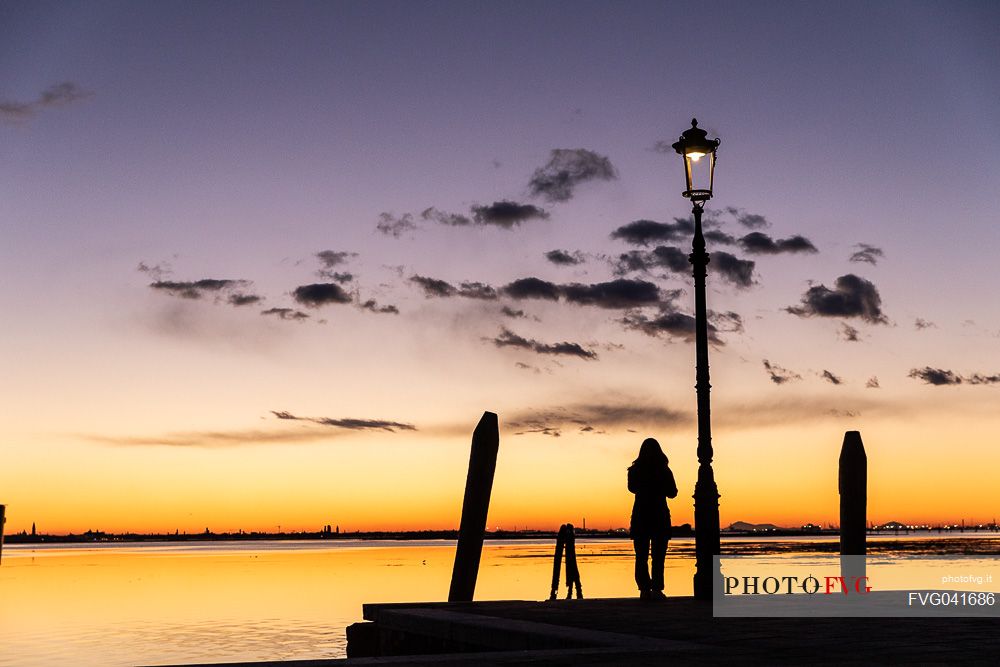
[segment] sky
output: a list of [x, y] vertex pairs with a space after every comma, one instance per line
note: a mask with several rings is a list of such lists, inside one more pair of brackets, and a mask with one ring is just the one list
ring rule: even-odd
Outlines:
[[992, 521], [1000, 506], [995, 480], [1000, 464], [1000, 306], [995, 296], [996, 252], [1000, 244], [999, 7], [991, 2], [780, 3], [416, 2], [0, 2], [0, 453], [0, 493], [10, 532], [183, 531], [454, 528], [458, 525], [472, 429], [485, 409], [500, 415], [501, 441], [489, 527], [550, 529], [568, 521], [597, 528], [627, 526], [631, 504], [624, 473], [646, 436], [662, 443], [682, 492], [670, 505], [675, 525], [692, 521], [696, 441], [690, 211], [680, 158], [668, 148], [695, 116], [719, 145], [714, 198], [707, 205], [713, 430], [721, 522], [837, 523], [837, 459], [845, 430], [860, 430], [868, 453], [870, 521]]

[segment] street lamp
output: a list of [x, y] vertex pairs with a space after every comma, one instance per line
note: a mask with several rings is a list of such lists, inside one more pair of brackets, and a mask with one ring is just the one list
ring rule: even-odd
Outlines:
[[708, 139], [706, 131], [698, 128], [696, 119], [692, 119], [692, 127], [684, 132], [672, 146], [684, 159], [686, 190], [681, 194], [692, 201], [695, 229], [689, 261], [692, 265], [695, 284], [696, 358], [696, 381], [698, 432], [697, 458], [699, 462], [698, 475], [694, 493], [695, 507], [696, 571], [694, 577], [694, 596], [699, 599], [711, 599], [714, 585], [721, 579], [721, 573], [714, 568], [713, 557], [720, 553], [719, 495], [712, 467], [711, 418], [708, 352], [707, 317], [705, 285], [709, 260], [702, 228], [702, 215], [704, 202], [712, 198], [717, 147], [720, 143], [719, 139]]

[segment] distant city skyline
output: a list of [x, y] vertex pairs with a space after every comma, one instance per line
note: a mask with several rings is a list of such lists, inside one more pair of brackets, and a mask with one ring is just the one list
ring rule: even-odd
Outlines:
[[584, 515], [592, 525], [626, 525], [631, 503], [624, 474], [645, 436], [661, 441], [681, 490], [670, 506], [675, 524], [690, 523], [696, 472], [689, 215], [680, 161], [668, 148], [694, 117], [720, 142], [715, 198], [707, 206], [713, 429], [721, 520], [797, 525], [837, 520], [837, 458], [844, 431], [860, 430], [869, 457], [868, 519], [948, 522], [974, 508], [989, 520], [998, 508], [1000, 317], [994, 278], [1000, 236], [999, 7], [994, 3], [597, 3], [374, 3], [7, 3], [0, 7], [0, 302], [5, 369], [0, 389], [0, 502], [7, 505], [8, 535], [38, 525], [60, 533], [85, 530], [92, 516], [113, 533], [322, 525], [339, 515], [371, 530], [457, 527], [472, 430], [483, 409], [500, 414], [501, 444], [488, 524], [549, 528]]

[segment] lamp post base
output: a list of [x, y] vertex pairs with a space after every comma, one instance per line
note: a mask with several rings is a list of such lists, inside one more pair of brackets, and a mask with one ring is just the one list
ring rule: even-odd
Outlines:
[[713, 472], [710, 465], [702, 464], [699, 468], [699, 473], [694, 495], [696, 569], [693, 581], [694, 598], [708, 600], [712, 599], [714, 589], [722, 587], [722, 575], [714, 557], [720, 553], [720, 540], [719, 495]]

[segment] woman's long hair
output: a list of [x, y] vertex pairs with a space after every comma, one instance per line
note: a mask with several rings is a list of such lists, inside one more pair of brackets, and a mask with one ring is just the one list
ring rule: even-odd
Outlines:
[[662, 450], [657, 440], [653, 438], [648, 438], [642, 442], [638, 456], [633, 462], [632, 467], [652, 468], [664, 466], [668, 465], [668, 459]]

